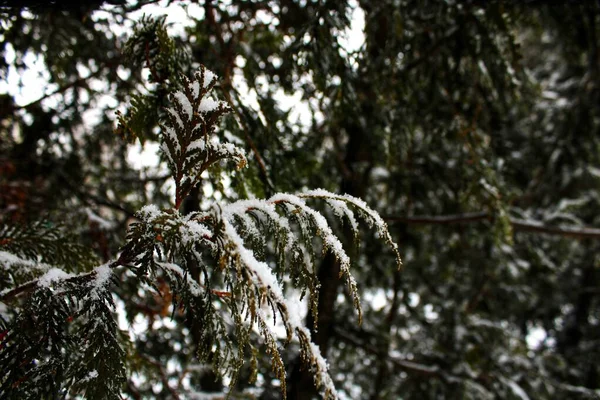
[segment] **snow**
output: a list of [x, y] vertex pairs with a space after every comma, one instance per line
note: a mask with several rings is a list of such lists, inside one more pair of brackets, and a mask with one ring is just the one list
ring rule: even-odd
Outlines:
[[199, 82], [195, 80], [195, 81], [192, 82], [191, 87], [192, 95], [194, 99], [198, 98], [200, 91]]
[[95, 287], [102, 287], [106, 285], [106, 284], [109, 280], [112, 274], [112, 272], [109, 264], [104, 264], [100, 266], [95, 268], [96, 277], [94, 283]]
[[165, 142], [163, 142], [160, 147], [162, 151], [168, 158], [170, 163], [173, 164], [174, 164], [174, 162], [173, 158], [170, 153], [169, 149]]
[[276, 210], [274, 204], [263, 200], [252, 199], [250, 200], [242, 200], [227, 205], [223, 207], [223, 215], [228, 221], [233, 222], [236, 215], [245, 218], [247, 217], [246, 213], [252, 210], [256, 210], [262, 212], [280, 228], [285, 231], [287, 236], [286, 241], [286, 250], [289, 250], [294, 239], [289, 224], [288, 220], [279, 215]]
[[[313, 371], [318, 374], [318, 379], [323, 387], [324, 387], [325, 391], [330, 391], [337, 399], [337, 392], [334, 384], [328, 372], [329, 367], [327, 361], [321, 354], [319, 347], [311, 341], [310, 345], [312, 356], [316, 363], [316, 371]], [[303, 328], [304, 332], [308, 332], [307, 328]]]
[[54, 283], [73, 277], [73, 275], [66, 272], [57, 268], [52, 268], [38, 279], [38, 286], [43, 287], [50, 287]]
[[208, 87], [212, 82], [212, 81], [217, 79], [218, 78], [216, 74], [210, 70], [206, 69], [204, 69], [204, 88]]
[[186, 246], [203, 240], [207, 237], [212, 237], [212, 233], [210, 229], [205, 225], [193, 220], [186, 219], [182, 221], [182, 224], [179, 229], [181, 236], [182, 243]]
[[401, 266], [402, 264], [398, 250], [398, 246], [392, 239], [385, 222], [377, 212], [372, 209], [361, 199], [346, 194], [342, 195], [338, 195], [322, 189], [315, 189], [297, 195], [302, 198], [319, 198], [328, 201], [333, 200], [337, 200], [349, 203], [358, 208], [363, 213], [367, 216], [366, 221], [372, 228], [374, 225], [378, 233], [392, 248], [392, 249], [396, 254], [398, 265]]
[[178, 275], [181, 279], [185, 277], [188, 289], [191, 294], [196, 297], [200, 297], [204, 295], [204, 291], [198, 282], [194, 281], [191, 276], [184, 271], [179, 265], [173, 263], [161, 262], [156, 263], [166, 271], [170, 271]]
[[184, 129], [185, 127], [185, 126], [178, 113], [172, 108], [170, 107], [166, 109], [175, 119], [176, 122], [180, 129]]
[[313, 218], [318, 231], [323, 240], [325, 246], [332, 251], [340, 263], [342, 270], [347, 270], [350, 264], [350, 260], [345, 252], [341, 243], [337, 237], [333, 233], [324, 216], [318, 212], [308, 207], [300, 197], [294, 195], [282, 193], [278, 193], [269, 199], [270, 203], [285, 202], [298, 208], [305, 214]]
[[358, 229], [358, 224], [355, 218], [354, 213], [350, 209], [345, 202], [335, 199], [328, 199], [327, 202], [330, 206], [337, 217], [341, 219], [345, 216], [349, 222], [351, 228], [355, 233]]
[[138, 213], [141, 217], [149, 222], [150, 222], [156, 218], [161, 214], [161, 212], [156, 205], [152, 204], [148, 204], [141, 208], [139, 212]]
[[245, 151], [241, 148], [237, 147], [230, 143], [217, 143], [215, 149], [219, 156], [223, 157], [230, 156], [234, 158], [243, 158], [245, 161]]
[[96, 267], [94, 270], [95, 274], [95, 278], [92, 284], [93, 288], [92, 292], [96, 292], [96, 291], [104, 289], [109, 282], [112, 275], [112, 272], [109, 263]]
[[496, 187], [489, 183], [483, 178], [479, 179], [479, 184], [489, 193], [495, 198], [499, 198], [500, 194], [497, 187]]
[[183, 111], [187, 116], [189, 121], [191, 121], [193, 116], [193, 109], [192, 105], [187, 97], [184, 93], [180, 91], [175, 91], [172, 95], [175, 100], [181, 105]]
[[205, 140], [206, 139], [202, 138], [201, 139], [197, 139], [191, 142], [190, 143], [187, 148], [187, 152], [190, 152], [195, 150], [199, 150], [200, 152], [204, 151], [206, 147], [205, 144]]
[[178, 138], [177, 134], [173, 128], [169, 126], [166, 126], [165, 128], [164, 126], [165, 136], [169, 138], [171, 143], [173, 143], [175, 152], [177, 153], [181, 153], [181, 146], [179, 142], [179, 138]]
[[593, 166], [587, 166], [587, 169], [590, 174], [594, 177], [596, 178], [600, 178], [600, 168], [597, 168]]
[[213, 111], [219, 107], [222, 103], [211, 98], [203, 98], [200, 103], [199, 106], [198, 111], [201, 112], [208, 112]]
[[98, 377], [98, 373], [97, 370], [93, 370], [89, 372], [86, 377], [86, 380], [90, 380], [94, 379]]
[[[282, 289], [271, 269], [265, 262], [260, 261], [255, 258], [253, 252], [245, 247], [242, 239], [229, 221], [226, 218], [224, 221], [225, 233], [234, 246], [235, 250], [244, 266], [249, 269], [256, 285], [267, 289], [270, 297], [279, 304], [284, 306], [286, 321], [292, 332], [296, 332], [306, 337], [309, 343], [310, 358], [313, 362], [313, 368], [322, 389], [327, 392], [331, 392], [336, 399], [337, 393], [332, 380], [328, 372], [328, 366], [326, 360], [321, 354], [319, 347], [311, 341], [310, 333], [303, 323], [300, 303], [295, 297], [287, 297], [283, 295]], [[293, 195], [278, 194], [268, 201], [279, 201], [284, 199], [297, 204], [304, 203]], [[233, 209], [237, 208], [238, 213], [243, 205], [237, 204]], [[324, 218], [319, 214], [311, 210], [323, 219], [320, 223], [323, 224]], [[324, 229], [330, 227], [327, 225], [322, 225]], [[250, 200], [247, 204], [253, 204], [254, 201]], [[231, 213], [232, 209], [227, 212]]]
[[326, 360], [322, 355], [319, 346], [312, 342], [309, 330], [303, 326], [299, 326], [295, 328], [301, 334], [306, 337], [309, 344], [309, 348], [311, 361], [311, 372], [315, 375], [315, 379], [319, 384], [321, 392], [329, 392], [335, 399], [339, 398], [337, 391], [329, 373], [329, 366]]
[[253, 272], [256, 279], [255, 282], [258, 286], [267, 288], [275, 300], [283, 303], [285, 302], [283, 294], [279, 283], [269, 267], [265, 262], [260, 261], [255, 258], [253, 252], [245, 247], [243, 241], [231, 223], [225, 220], [224, 219], [225, 233], [236, 249], [237, 254], [239, 255], [242, 262], [249, 270]]
[[370, 208], [362, 199], [351, 196], [346, 194], [342, 195], [338, 195], [325, 190], [320, 188], [304, 192], [298, 196], [305, 198], [314, 198], [331, 199], [338, 200], [350, 203], [357, 207], [366, 214], [371, 219], [371, 223], [378, 227], [383, 227], [387, 226], [386, 224], [378, 213]]
[[4, 251], [0, 251], [0, 265], [4, 266], [4, 269], [10, 269], [15, 267], [15, 266], [27, 269], [31, 271], [32, 270], [43, 272], [45, 272], [53, 268], [53, 267], [47, 264], [30, 260], [23, 259], [11, 253]]
[[[204, 75], [203, 88], [205, 89], [215, 80], [219, 78], [215, 73], [208, 69], [204, 68]], [[194, 80], [191, 84], [190, 88], [194, 99], [197, 99], [200, 93], [200, 85], [198, 80]], [[196, 72], [195, 76], [200, 79], [202, 68]]]
[[227, 398], [227, 394], [218, 392], [216, 393], [211, 393], [197, 392], [195, 393], [187, 393], [186, 396], [191, 400], [220, 400], [226, 398]]
[[2, 318], [7, 321], [10, 319], [8, 312], [8, 308], [5, 303], [1, 302], [0, 303], [0, 318]]

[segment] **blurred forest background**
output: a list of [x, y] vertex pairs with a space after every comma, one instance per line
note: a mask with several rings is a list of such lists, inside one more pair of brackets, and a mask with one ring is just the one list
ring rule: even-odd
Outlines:
[[[221, 77], [217, 93], [235, 109], [220, 127], [219, 136], [247, 148], [249, 169], [233, 173], [225, 169], [209, 175], [184, 205], [184, 210], [202, 209], [203, 204], [317, 187], [362, 198], [385, 218], [403, 256], [403, 269], [396, 270], [393, 256], [365, 229], [360, 248], [352, 251], [365, 317], [360, 327], [333, 257], [325, 256], [318, 269], [321, 282], [318, 329], [312, 336], [328, 359], [337, 388], [346, 399], [600, 399], [600, 228], [600, 179], [600, 3], [592, 0], [551, 6], [539, 1], [503, 2], [438, 0], [276, 1], [95, 1], [67, 9], [51, 2], [0, 3], [0, 251], [8, 242], [1, 238], [17, 226], [54, 232], [43, 237], [53, 244], [67, 237], [92, 250], [100, 263], [113, 259], [125, 241], [126, 230], [136, 211], [148, 203], [167, 208], [173, 189], [164, 160], [157, 156], [158, 122], [169, 92], [182, 74], [190, 76], [202, 63]], [[122, 329], [132, 337], [126, 348], [128, 373], [122, 396], [129, 398], [222, 398], [228, 384], [194, 359], [194, 334], [169, 312], [170, 300], [138, 287], [124, 274], [113, 288]], [[258, 380], [251, 385], [242, 373], [231, 398], [277, 399], [282, 396], [267, 355], [261, 353]], [[315, 397], [311, 375], [300, 367], [295, 346], [282, 350], [287, 366], [289, 400]], [[12, 317], [6, 302], [0, 303], [3, 325]], [[167, 31], [177, 45], [165, 46]], [[19, 88], [30, 92], [26, 101]]]

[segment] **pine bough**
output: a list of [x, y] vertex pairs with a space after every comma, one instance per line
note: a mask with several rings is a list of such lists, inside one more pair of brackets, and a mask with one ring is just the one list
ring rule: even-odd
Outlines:
[[[79, 393], [88, 398], [120, 398], [120, 390], [125, 378], [124, 352], [120, 346], [110, 286], [114, 268], [125, 267], [134, 270], [139, 278], [148, 281], [160, 274], [168, 280], [174, 298], [174, 310], [185, 309], [200, 329], [199, 357], [212, 363], [219, 373], [229, 375], [234, 385], [255, 328], [261, 335], [285, 396], [285, 368], [278, 349], [278, 339], [271, 320], [278, 318], [287, 330], [287, 343], [297, 338], [303, 360], [314, 376], [315, 384], [325, 399], [336, 399], [337, 394], [325, 360], [302, 321], [299, 299], [285, 293], [281, 283], [286, 276], [308, 301], [310, 310], [317, 321], [318, 282], [315, 267], [316, 252], [331, 252], [337, 260], [361, 320], [361, 310], [356, 283], [350, 272], [350, 260], [324, 216], [307, 205], [307, 201], [320, 200], [330, 205], [336, 216], [347, 222], [357, 236], [357, 216], [376, 229], [380, 237], [392, 247], [400, 266], [398, 251], [383, 220], [361, 200], [347, 195], [338, 195], [319, 189], [295, 195], [279, 193], [266, 200], [242, 200], [229, 204], [215, 204], [210, 211], [181, 215], [179, 208], [192, 189], [200, 183], [200, 175], [212, 165], [222, 160], [235, 162], [239, 169], [247, 163], [243, 149], [216, 140], [214, 133], [220, 118], [232, 110], [226, 103], [214, 100], [210, 94], [217, 81], [215, 74], [201, 66], [191, 81], [185, 77], [182, 89], [173, 93], [162, 127], [162, 148], [175, 182], [174, 208], [162, 210], [153, 205], [144, 206], [138, 213], [139, 222], [132, 224], [119, 259], [78, 276], [39, 261], [36, 254], [0, 251], [0, 276], [5, 289], [0, 295], [4, 303], [14, 305], [19, 295], [28, 295], [17, 317], [9, 321], [2, 320], [0, 335], [0, 397], [31, 398], [52, 397], [60, 393]], [[200, 271], [198, 279], [193, 279], [190, 270], [192, 264]], [[274, 254], [276, 259], [268, 261], [267, 254]], [[233, 341], [229, 332], [235, 332]]]

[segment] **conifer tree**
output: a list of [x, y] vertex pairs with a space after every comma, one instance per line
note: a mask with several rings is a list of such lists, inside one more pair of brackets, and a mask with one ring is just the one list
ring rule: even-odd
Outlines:
[[[23, 332], [22, 342], [2, 355], [45, 356], [33, 364], [12, 364], [9, 380], [28, 375], [44, 386], [24, 380], [10, 389], [15, 396], [51, 397], [65, 381], [74, 396], [97, 396], [102, 386], [117, 387], [124, 398], [253, 397], [263, 400], [281, 399], [283, 386], [289, 400], [319, 398], [313, 372], [302, 359], [298, 329], [289, 344], [279, 308], [256, 317], [253, 331], [236, 332], [236, 305], [250, 325], [252, 311], [236, 291], [261, 286], [245, 268], [239, 242], [270, 269], [290, 301], [303, 295], [300, 318], [324, 358], [340, 399], [598, 398], [600, 387], [598, 229], [600, 218], [598, 133], [600, 7], [593, 1], [575, 3], [387, 0], [247, 1], [89, 1], [72, 7], [50, 1], [0, 2], [0, 290], [1, 340], [10, 332]], [[187, 119], [188, 84], [199, 81], [202, 63], [222, 77], [211, 88], [216, 128], [203, 140], [186, 132], [203, 114]], [[402, 249], [404, 268], [398, 272], [393, 251], [383, 251], [380, 235], [362, 235], [360, 251], [356, 251], [354, 227], [361, 228], [360, 210], [345, 199], [312, 188], [356, 196], [380, 212]], [[351, 269], [360, 297], [361, 325], [340, 254], [325, 230], [313, 230], [321, 219], [303, 206], [322, 214], [353, 263]], [[97, 278], [85, 275], [107, 264], [113, 279], [97, 291], [104, 304], [87, 296]], [[123, 329], [114, 336], [97, 336], [88, 318], [91, 309], [105, 317], [100, 319], [103, 329]], [[104, 350], [114, 369], [101, 368], [90, 355]], [[259, 318], [275, 316], [278, 323], [260, 331]], [[275, 295], [258, 291], [253, 300], [271, 302]], [[182, 237], [195, 227], [209, 237]], [[41, 319], [16, 318], [29, 312], [45, 316]], [[196, 297], [188, 282], [211, 297]], [[193, 163], [181, 158], [182, 142]], [[139, 253], [145, 262], [120, 257]], [[150, 164], [139, 155], [158, 154]], [[165, 139], [167, 131], [184, 140]], [[242, 354], [240, 337], [249, 343]], [[219, 364], [221, 376], [210, 367]]]
[[[301, 298], [306, 297], [313, 317], [317, 322], [318, 284], [314, 262], [320, 253], [330, 252], [337, 260], [361, 320], [361, 309], [356, 283], [350, 272], [350, 259], [323, 215], [306, 204], [310, 201], [323, 200], [358, 234], [357, 216], [375, 228], [382, 239], [389, 244], [401, 264], [396, 248], [381, 217], [359, 199], [346, 195], [338, 195], [319, 189], [292, 195], [279, 192], [267, 200], [247, 199], [228, 204], [214, 203], [205, 211], [181, 215], [182, 202], [201, 181], [203, 173], [221, 161], [231, 161], [240, 169], [247, 163], [244, 150], [231, 143], [220, 143], [214, 134], [221, 117], [232, 110], [225, 102], [215, 100], [211, 93], [217, 81], [216, 74], [202, 66], [191, 79], [183, 77], [181, 90], [171, 92], [161, 131], [161, 149], [168, 162], [175, 187], [173, 206], [162, 210], [151, 204], [143, 207], [136, 215], [138, 221], [131, 224], [126, 240], [118, 259], [86, 271], [85, 249], [69, 243], [58, 230], [41, 230], [38, 223], [24, 232], [16, 228], [4, 228], [2, 240], [2, 300], [14, 306], [18, 313], [10, 320], [2, 318], [3, 334], [0, 355], [1, 394], [8, 398], [36, 398], [83, 394], [87, 398], [119, 398], [127, 374], [124, 338], [117, 328], [111, 285], [119, 285], [112, 270], [123, 267], [162, 296], [157, 280], [166, 280], [173, 302], [173, 314], [185, 310], [192, 323], [200, 330], [197, 356], [203, 361], [211, 363], [217, 373], [228, 375], [233, 386], [248, 352], [257, 357], [249, 337], [257, 332], [261, 334], [275, 374], [281, 383], [282, 396], [286, 394], [286, 372], [279, 350], [279, 338], [271, 323], [279, 320], [287, 332], [285, 343], [297, 338], [301, 355], [324, 399], [337, 399], [337, 392], [328, 371], [327, 364], [303, 323]], [[287, 278], [299, 292], [285, 291], [281, 284]], [[198, 280], [192, 277], [189, 264], [199, 267]], [[32, 235], [38, 235], [38, 240], [32, 243]]]

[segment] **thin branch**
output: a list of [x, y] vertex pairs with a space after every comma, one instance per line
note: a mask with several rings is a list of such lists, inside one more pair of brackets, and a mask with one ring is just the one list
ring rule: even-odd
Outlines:
[[112, 180], [117, 180], [125, 182], [146, 183], [153, 183], [155, 182], [160, 183], [165, 181], [170, 178], [171, 178], [171, 174], [163, 174], [165, 175], [149, 176], [145, 177], [133, 176], [121, 176], [117, 175], [109, 177]]
[[362, 349], [368, 353], [376, 356], [381, 359], [385, 359], [401, 370], [412, 373], [429, 376], [436, 376], [445, 377], [443, 373], [438, 366], [429, 366], [410, 361], [397, 358], [389, 355], [389, 353], [381, 351], [369, 345], [364, 343], [341, 329], [334, 328], [334, 335], [339, 339], [349, 344]]
[[63, 179], [63, 183], [71, 190], [72, 190], [79, 199], [88, 205], [99, 205], [103, 206], [122, 212], [131, 218], [136, 218], [134, 211], [130, 210], [123, 206], [119, 204], [106, 199], [92, 193], [88, 190], [82, 190], [80, 185], [73, 184], [67, 176], [63, 173], [59, 172], [60, 177]]
[[536, 221], [527, 221], [519, 219], [515, 219], [511, 218], [510, 221], [513, 226], [513, 229], [518, 230], [550, 234], [557, 235], [579, 239], [600, 239], [600, 229], [589, 227], [570, 227], [548, 226]]
[[28, 109], [57, 94], [62, 93], [74, 87], [81, 85], [89, 79], [98, 76], [103, 70], [102, 66], [95, 71], [84, 77], [81, 77], [75, 80], [60, 87], [54, 91], [46, 94], [35, 100], [27, 104], [13, 107], [13, 111], [14, 110]]
[[389, 222], [399, 222], [409, 224], [452, 224], [476, 222], [490, 219], [490, 214], [486, 212], [476, 212], [474, 213], [456, 214], [452, 215], [430, 216], [413, 216], [409, 217], [395, 216], [383, 216], [383, 219]]
[[[562, 236], [577, 239], [600, 239], [600, 229], [591, 227], [566, 227], [546, 225], [539, 221], [516, 219], [518, 218], [510, 218], [509, 220], [514, 230]], [[485, 212], [470, 213], [449, 215], [433, 216], [414, 216], [410, 217], [394, 216], [384, 216], [383, 218], [388, 222], [397, 222], [409, 224], [441, 225], [470, 223], [493, 219], [493, 214]]]
[[[39, 283], [39, 279], [36, 279], [25, 283], [1, 294], [0, 295], [0, 301], [6, 303], [10, 302], [16, 297], [22, 294], [27, 293], [33, 291], [37, 287]], [[77, 282], [88, 281], [92, 279], [96, 276], [97, 272], [96, 270], [89, 271], [91, 272], [83, 273], [66, 279], [63, 281], [70, 282]], [[112, 262], [109, 266], [111, 268], [115, 268], [127, 264], [127, 262], [122, 255], [118, 259]]]

